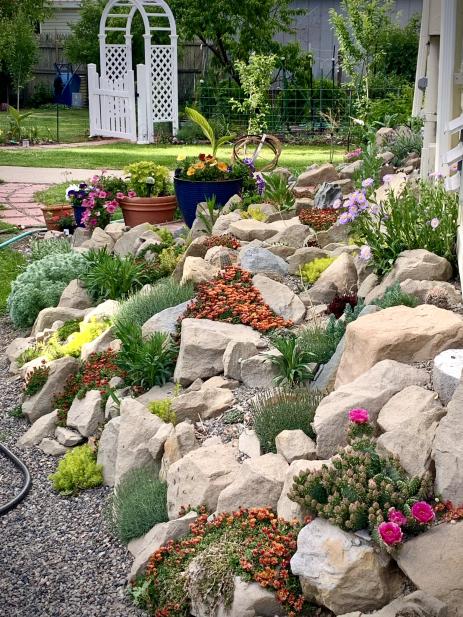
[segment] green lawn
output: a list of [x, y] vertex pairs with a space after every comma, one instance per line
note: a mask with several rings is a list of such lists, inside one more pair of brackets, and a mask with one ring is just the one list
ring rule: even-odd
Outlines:
[[0, 249], [0, 315], [5, 312], [7, 299], [10, 292], [11, 283], [17, 276], [25, 265], [26, 261], [25, 257], [20, 253], [12, 249], [7, 248], [5, 249]]
[[[89, 124], [88, 109], [59, 109], [59, 141], [65, 143], [87, 141], [89, 130]], [[40, 139], [57, 141], [57, 116], [56, 109], [50, 108], [48, 109], [27, 109], [21, 110], [21, 113], [32, 112], [32, 115], [27, 118], [24, 122], [24, 128], [37, 128], [38, 136]], [[8, 130], [9, 122], [9, 117], [7, 112], [0, 112], [0, 130], [4, 131]]]
[[[111, 145], [99, 146], [84, 146], [76, 148], [38, 149], [10, 149], [0, 148], [0, 165], [11, 165], [33, 167], [49, 167], [99, 169], [121, 169], [130, 163], [145, 160], [154, 160], [159, 164], [174, 169], [178, 155], [196, 156], [200, 151], [208, 151], [207, 145], [141, 145], [125, 143], [116, 143]], [[279, 164], [287, 167], [295, 172], [299, 172], [314, 163], [326, 162], [330, 160], [330, 150], [329, 146], [284, 145]], [[231, 148], [219, 148], [218, 157], [229, 161], [231, 154]], [[334, 153], [334, 162], [341, 162], [345, 148], [337, 146]]]

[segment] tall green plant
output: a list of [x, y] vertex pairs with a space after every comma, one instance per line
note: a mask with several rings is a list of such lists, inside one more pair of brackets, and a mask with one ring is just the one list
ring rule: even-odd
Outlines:
[[215, 156], [219, 147], [223, 146], [232, 139], [233, 135], [227, 135], [220, 137], [218, 137], [214, 129], [205, 117], [198, 111], [192, 108], [185, 107], [185, 112], [192, 122], [199, 126], [205, 136], [210, 141], [213, 156]]

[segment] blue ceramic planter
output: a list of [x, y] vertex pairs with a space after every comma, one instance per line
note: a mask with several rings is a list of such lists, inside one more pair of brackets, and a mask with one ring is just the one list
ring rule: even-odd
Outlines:
[[81, 206], [73, 206], [74, 213], [74, 217], [77, 227], [84, 227], [84, 225], [82, 222], [82, 217], [86, 209], [85, 207]]
[[178, 178], [174, 178], [174, 184], [177, 201], [183, 216], [185, 223], [191, 228], [196, 216], [197, 204], [211, 198], [215, 195], [216, 199], [216, 203], [219, 208], [224, 206], [231, 197], [241, 191], [242, 187], [242, 178], [220, 181], [211, 181], [197, 182]]

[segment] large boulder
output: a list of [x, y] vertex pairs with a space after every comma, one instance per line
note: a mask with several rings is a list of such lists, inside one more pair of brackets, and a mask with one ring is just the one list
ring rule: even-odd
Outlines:
[[297, 249], [288, 259], [288, 271], [290, 274], [294, 274], [298, 275], [301, 267], [310, 262], [327, 256], [327, 252], [317, 247], [303, 247]]
[[355, 611], [351, 613], [345, 614], [341, 617], [367, 617], [403, 617], [407, 615], [419, 617], [447, 617], [448, 612], [445, 604], [432, 596], [422, 591], [416, 591], [408, 595], [400, 597], [394, 600], [381, 609], [372, 613], [363, 613], [359, 611]]
[[415, 308], [396, 306], [363, 317], [348, 325], [346, 332], [346, 345], [337, 374], [336, 387], [344, 385], [357, 378], [382, 359], [390, 359], [402, 362], [417, 362], [432, 359], [443, 350], [463, 346], [463, 318], [455, 313], [429, 305], [421, 305]]
[[461, 617], [463, 613], [463, 578], [461, 574], [463, 567], [463, 522], [458, 522], [454, 524], [441, 524], [405, 542], [397, 554], [396, 559], [399, 566], [417, 588], [437, 598], [447, 605], [449, 617]]
[[304, 595], [308, 600], [313, 600], [339, 615], [351, 611], [368, 611], [380, 608], [395, 597], [401, 586], [402, 577], [392, 565], [390, 557], [385, 553], [380, 551], [372, 544], [351, 533], [347, 533], [323, 519], [318, 518], [304, 527], [299, 534], [297, 544], [297, 551], [291, 560], [291, 569], [294, 575], [299, 575]]
[[241, 362], [258, 354], [257, 346], [252, 342], [230, 341], [227, 346], [223, 355], [224, 376], [234, 379], [239, 380], [241, 379]]
[[380, 429], [384, 432], [396, 430], [402, 423], [407, 422], [425, 412], [430, 411], [441, 406], [436, 394], [432, 391], [420, 386], [412, 385], [397, 393], [387, 402], [378, 415], [377, 422]]
[[328, 458], [335, 454], [339, 446], [345, 446], [347, 442], [348, 412], [354, 408], [366, 408], [369, 412], [371, 421], [375, 422], [380, 411], [391, 397], [398, 392], [411, 385], [417, 385], [424, 386], [429, 382], [429, 377], [426, 371], [405, 365], [392, 360], [383, 360], [355, 380], [337, 389], [322, 400], [316, 411], [314, 421], [314, 429], [317, 435], [317, 454], [319, 458]]
[[262, 274], [258, 274], [253, 277], [252, 282], [255, 287], [259, 290], [265, 303], [278, 315], [296, 324], [302, 322], [305, 316], [306, 308], [304, 304], [288, 286], [273, 280]]
[[94, 304], [82, 282], [78, 279], [73, 279], [64, 290], [61, 295], [58, 307], [64, 307], [78, 309], [85, 309], [89, 308]]
[[[167, 478], [167, 472], [171, 465], [176, 462], [195, 449], [199, 448], [199, 444], [196, 438], [194, 427], [190, 422], [184, 421], [177, 424], [165, 441], [163, 445], [164, 449], [161, 465], [160, 478], [164, 480]], [[158, 454], [154, 452], [154, 442], [158, 435], [159, 431], [149, 440], [148, 447], [152, 455], [157, 458]]]
[[434, 390], [438, 393], [441, 400], [445, 405], [451, 400], [460, 382], [463, 372], [463, 349], [449, 349], [441, 353], [433, 359], [433, 384]]
[[294, 460], [305, 459], [316, 459], [316, 447], [315, 442], [300, 429], [295, 430], [285, 430], [279, 433], [275, 439], [277, 454], [280, 454], [290, 465]]
[[170, 521], [156, 525], [142, 537], [133, 540], [128, 544], [128, 548], [135, 558], [129, 576], [129, 580], [134, 580], [143, 574], [153, 553], [161, 547], [166, 545], [170, 541], [174, 541], [179, 539], [190, 531], [190, 527], [199, 515], [194, 511], [190, 511], [183, 517]]
[[188, 453], [181, 459], [170, 466], [167, 473], [167, 503], [169, 519], [177, 518], [182, 506], [193, 506], [205, 505], [210, 512], [216, 509], [219, 496], [226, 487], [232, 483], [240, 472], [241, 467], [236, 459], [236, 450], [228, 445], [221, 445], [204, 446]]
[[114, 486], [116, 475], [116, 468], [118, 444], [121, 420], [119, 416], [107, 422], [101, 435], [98, 448], [97, 459], [97, 463], [103, 467], [103, 481], [105, 485]]
[[444, 500], [450, 500], [456, 505], [463, 504], [463, 404], [463, 382], [462, 380], [447, 408], [447, 415], [441, 421], [438, 427], [434, 441], [432, 456], [434, 460], [436, 473], [435, 488], [436, 494], [441, 495]]
[[334, 166], [330, 163], [326, 163], [316, 167], [312, 168], [300, 174], [297, 179], [296, 183], [296, 187], [303, 187], [320, 185], [325, 182], [333, 182], [339, 179], [339, 175]]
[[240, 252], [239, 261], [241, 267], [253, 274], [268, 274], [272, 275], [283, 276], [288, 273], [288, 266], [284, 259], [275, 255], [266, 248], [259, 247], [250, 245]]
[[99, 321], [105, 319], [112, 320], [117, 314], [119, 310], [120, 306], [120, 302], [116, 300], [107, 300], [103, 302], [92, 308], [87, 311], [84, 318], [84, 322], [89, 322], [93, 320]]
[[217, 512], [231, 512], [240, 508], [267, 507], [276, 510], [277, 504], [280, 497], [288, 464], [281, 455], [269, 453], [259, 457], [246, 460], [242, 465], [240, 471], [235, 480], [220, 493], [217, 505]]
[[243, 219], [231, 223], [228, 231], [240, 240], [247, 241], [251, 241], [255, 239], [262, 240], [267, 240], [278, 233], [278, 229], [275, 229], [269, 224], [251, 219]]
[[348, 253], [342, 253], [321, 275], [313, 287], [318, 287], [331, 284], [335, 284], [338, 294], [352, 293], [357, 291], [357, 271], [354, 260]]
[[120, 416], [119, 435], [117, 449], [117, 456], [115, 476], [115, 485], [117, 485], [122, 478], [128, 471], [145, 467], [150, 467], [155, 468], [155, 462], [151, 455], [149, 448], [149, 441], [157, 432], [160, 427], [163, 423], [159, 417], [149, 412], [146, 407], [134, 399], [128, 398], [122, 398], [120, 405]]
[[187, 282], [192, 282], [196, 284], [209, 281], [213, 279], [217, 275], [219, 271], [218, 267], [206, 262], [205, 260], [200, 257], [194, 257], [190, 256], [185, 259], [181, 283], [184, 284]]
[[172, 409], [175, 413], [178, 421], [189, 419], [196, 422], [199, 419], [205, 420], [219, 415], [228, 409], [233, 405], [235, 398], [232, 392], [227, 389], [216, 387], [204, 387], [199, 390], [186, 392], [180, 394], [172, 400]]
[[288, 521], [296, 519], [301, 523], [304, 522], [304, 513], [300, 505], [289, 498], [288, 494], [292, 489], [294, 481], [294, 477], [305, 471], [318, 471], [322, 469], [323, 465], [330, 465], [330, 461], [326, 460], [294, 460], [289, 466], [286, 471], [285, 480], [281, 494], [277, 504], [277, 515], [282, 518]]
[[139, 248], [148, 240], [153, 240], [161, 242], [161, 238], [156, 233], [152, 231], [152, 226], [148, 223], [143, 223], [136, 226], [127, 231], [116, 241], [113, 249], [115, 254], [121, 256], [126, 256], [130, 254], [135, 255]]
[[81, 435], [85, 437], [89, 437], [95, 433], [98, 426], [104, 422], [104, 410], [102, 404], [101, 394], [99, 390], [89, 390], [82, 399], [75, 398], [68, 412], [67, 419], [67, 426], [78, 430]]
[[182, 321], [180, 349], [173, 380], [187, 386], [198, 378], [206, 378], [223, 373], [223, 356], [229, 341], [252, 342], [258, 347], [265, 346], [262, 337], [254, 330], [247, 326], [203, 319], [195, 319], [187, 318]]
[[26, 397], [22, 405], [22, 412], [29, 420], [32, 423], [42, 416], [48, 414], [54, 410], [53, 401], [55, 397], [63, 391], [67, 379], [78, 371], [80, 365], [77, 359], [70, 357], [64, 357], [49, 363], [49, 373], [48, 378], [41, 390], [31, 397]]
[[429, 292], [433, 292], [438, 289], [442, 295], [448, 299], [449, 305], [456, 305], [460, 303], [462, 299], [461, 294], [452, 284], [444, 281], [437, 281], [421, 280], [407, 279], [400, 283], [400, 285], [402, 291], [418, 298], [421, 303], [427, 302]]
[[278, 367], [273, 364], [262, 353], [242, 360], [241, 365], [241, 372], [240, 381], [242, 381], [244, 385], [250, 388], [257, 388], [264, 389], [273, 387], [275, 384], [274, 380], [279, 374]]
[[34, 336], [46, 329], [51, 327], [55, 321], [60, 321], [64, 322], [72, 320], [80, 320], [84, 318], [86, 314], [86, 310], [61, 306], [56, 307], [43, 308], [39, 313], [33, 326], [31, 333]]
[[54, 411], [42, 416], [34, 422], [34, 424], [18, 439], [18, 445], [25, 447], [31, 447], [38, 444], [46, 437], [52, 436], [54, 434], [58, 419], [57, 414], [57, 410]]
[[423, 280], [430, 281], [448, 281], [452, 275], [452, 265], [444, 258], [436, 255], [424, 249], [404, 250], [396, 260], [392, 269], [375, 289], [366, 296], [366, 302], [369, 303], [383, 296], [388, 287], [398, 282], [401, 283], [409, 279], [419, 281]]
[[283, 244], [295, 248], [300, 248], [304, 246], [306, 240], [314, 234], [313, 230], [308, 226], [300, 223], [299, 219], [296, 219], [297, 223], [294, 223], [294, 219], [290, 219], [288, 222], [288, 226], [283, 229], [269, 239], [267, 244]]
[[144, 338], [147, 338], [155, 332], [165, 332], [173, 335], [176, 331], [178, 320], [185, 312], [190, 301], [187, 301], [175, 306], [167, 308], [154, 315], [143, 324], [142, 329], [142, 334]]

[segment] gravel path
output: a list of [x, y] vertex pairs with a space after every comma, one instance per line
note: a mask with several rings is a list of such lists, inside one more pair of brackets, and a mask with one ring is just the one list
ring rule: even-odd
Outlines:
[[[6, 617], [140, 617], [146, 614], [134, 607], [124, 593], [124, 586], [131, 563], [130, 554], [106, 531], [104, 519], [104, 508], [109, 489], [101, 488], [84, 492], [78, 498], [63, 499], [53, 492], [47, 476], [55, 470], [56, 460], [35, 448], [21, 450], [15, 447], [16, 439], [28, 428], [28, 423], [7, 414], [19, 403], [20, 384], [8, 374], [6, 357], [0, 355], [0, 441], [14, 451], [28, 465], [33, 481], [31, 492], [19, 506], [0, 518], [0, 616]], [[21, 484], [21, 477], [12, 465], [0, 456], [0, 503], [4, 503], [13, 496], [12, 483], [17, 487]], [[6, 318], [0, 318], [0, 352], [18, 333], [13, 332]]]

